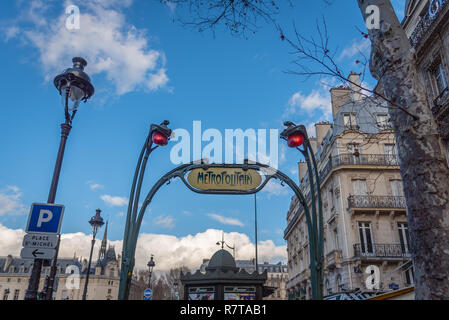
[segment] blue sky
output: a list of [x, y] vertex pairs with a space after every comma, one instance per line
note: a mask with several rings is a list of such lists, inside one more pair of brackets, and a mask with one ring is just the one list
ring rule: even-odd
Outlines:
[[[80, 107], [68, 141], [56, 201], [67, 206], [61, 232], [67, 234], [90, 234], [88, 221], [98, 207], [109, 222], [109, 239], [119, 242], [123, 236], [126, 205], [137, 157], [150, 125], [168, 118], [172, 129], [183, 128], [191, 132], [193, 120], [201, 121], [203, 129], [216, 128], [224, 135], [224, 129], [282, 129], [282, 122], [287, 119], [308, 125], [323, 120], [331, 120], [328, 89], [317, 78], [305, 79], [284, 72], [292, 68], [292, 50], [273, 28], [262, 23], [258, 32], [247, 39], [232, 36], [219, 27], [214, 34], [207, 32], [200, 33], [173, 22], [173, 16], [184, 11], [179, 8], [171, 9], [154, 1], [114, 1], [94, 0], [85, 5], [83, 1], [23, 1], [2, 1], [0, 5], [0, 57], [4, 76], [1, 80], [2, 94], [0, 125], [0, 225], [3, 234], [25, 228], [28, 211], [32, 202], [46, 202], [60, 135], [59, 124], [63, 122], [63, 110], [52, 80], [63, 69], [71, 66], [71, 58], [78, 55], [86, 58], [89, 63], [85, 71], [90, 75], [97, 92], [92, 99]], [[214, 247], [220, 230], [224, 230], [232, 243], [247, 236], [239, 247], [248, 246], [254, 239], [253, 196], [215, 196], [193, 194], [180, 181], [165, 187], [155, 196], [140, 232], [147, 235], [169, 235], [174, 242], [203, 237], [210, 247]], [[362, 71], [355, 63], [357, 51], [369, 52], [369, 46], [356, 29], [365, 27], [355, 1], [340, 1], [327, 8], [321, 1], [298, 1], [296, 8], [282, 12], [279, 21], [289, 36], [293, 20], [304, 35], [316, 36], [316, 19], [326, 18], [332, 48], [338, 48], [336, 58], [345, 71]], [[282, 236], [292, 191], [273, 184], [269, 190], [258, 194], [258, 213], [259, 239], [266, 243], [265, 259], [277, 260], [286, 246]], [[175, 166], [168, 160], [173, 143], [152, 153], [142, 190], [148, 191], [157, 179]], [[287, 149], [279, 142], [279, 168], [297, 181], [296, 163], [300, 158], [298, 153]], [[64, 27], [66, 6], [70, 4], [78, 5], [81, 13], [81, 30], [68, 32]], [[401, 19], [404, 1], [393, 1]], [[0, 245], [0, 255], [16, 248]], [[158, 250], [143, 244], [144, 255]], [[250, 253], [242, 249], [241, 254], [247, 258]], [[364, 80], [372, 86], [373, 80], [368, 77]], [[72, 250], [67, 241], [66, 255]], [[17, 244], [17, 239], [8, 243]], [[217, 232], [205, 233], [209, 229]]]

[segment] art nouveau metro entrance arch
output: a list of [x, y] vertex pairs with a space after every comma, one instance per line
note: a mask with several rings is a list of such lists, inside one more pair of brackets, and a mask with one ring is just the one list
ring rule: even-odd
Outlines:
[[[293, 191], [304, 208], [309, 237], [311, 279], [313, 299], [322, 299], [322, 267], [321, 263], [318, 237], [319, 227], [316, 214], [311, 216], [306, 199], [297, 184], [284, 173], [264, 164], [247, 161], [243, 164], [211, 164], [196, 162], [182, 165], [172, 170], [159, 179], [146, 196], [138, 213], [137, 206], [139, 199], [140, 188], [147, 158], [153, 149], [150, 145], [142, 150], [137, 167], [130, 199], [123, 243], [123, 252], [119, 295], [119, 299], [124, 300], [128, 299], [131, 277], [135, 262], [135, 252], [139, 232], [145, 212], [158, 190], [173, 179], [178, 177], [192, 192], [203, 194], [246, 195], [258, 193], [265, 187], [270, 180], [275, 179], [287, 184]], [[137, 182], [137, 193], [134, 197], [134, 190]], [[142, 168], [140, 168], [140, 161], [144, 158]], [[140, 178], [138, 179], [140, 170]], [[148, 138], [146, 144], [148, 145]]]

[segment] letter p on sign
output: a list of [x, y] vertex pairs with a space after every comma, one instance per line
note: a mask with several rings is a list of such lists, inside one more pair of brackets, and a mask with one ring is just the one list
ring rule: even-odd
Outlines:
[[28, 224], [27, 222], [26, 232], [31, 233], [46, 233], [59, 234], [64, 210], [64, 205], [48, 204], [44, 204], [34, 203], [31, 207], [30, 214], [28, 218]]
[[37, 227], [39, 228], [43, 225], [41, 224], [44, 223], [51, 221], [49, 220], [52, 220], [53, 215], [51, 211], [50, 210], [42, 209], [41, 208], [39, 215], [37, 223]]

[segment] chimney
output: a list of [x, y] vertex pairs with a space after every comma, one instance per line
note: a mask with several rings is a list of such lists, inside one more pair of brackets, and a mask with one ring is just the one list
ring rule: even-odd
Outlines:
[[314, 155], [317, 151], [317, 138], [313, 137], [309, 137], [309, 141], [313, 152], [314, 152]]
[[2, 271], [6, 272], [7, 272], [7, 271], [13, 260], [12, 256], [10, 255], [9, 254], [6, 258], [4, 268], [4, 270]]
[[317, 138], [317, 144], [320, 145], [327, 134], [330, 128], [331, 128], [331, 124], [328, 122], [321, 122], [316, 124], [315, 125], [316, 132]]
[[307, 163], [304, 161], [300, 161], [298, 164], [299, 181], [301, 182], [305, 175], [306, 175], [307, 171]]
[[362, 100], [361, 87], [360, 89], [361, 84], [360, 77], [361, 74], [356, 74], [358, 73], [351, 72], [349, 76], [351, 92], [351, 97], [354, 102], [360, 101]]
[[347, 87], [341, 86], [336, 88], [332, 88], [330, 91], [331, 95], [332, 109], [334, 119], [340, 107], [345, 103], [350, 100], [351, 96], [351, 90]]
[[86, 271], [88, 262], [87, 263], [87, 259], [83, 259], [82, 264], [81, 272], [82, 272]]

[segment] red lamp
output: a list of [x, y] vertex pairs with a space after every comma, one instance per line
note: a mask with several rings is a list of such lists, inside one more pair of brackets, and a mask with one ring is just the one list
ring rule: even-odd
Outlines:
[[300, 146], [304, 143], [304, 136], [300, 133], [295, 133], [288, 136], [287, 143], [288, 141], [288, 146], [292, 148], [296, 148]]
[[164, 146], [168, 144], [168, 136], [163, 133], [159, 131], [154, 131], [152, 134], [152, 140], [155, 144], [160, 146]]

